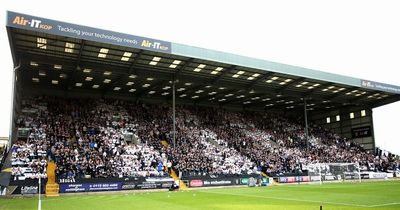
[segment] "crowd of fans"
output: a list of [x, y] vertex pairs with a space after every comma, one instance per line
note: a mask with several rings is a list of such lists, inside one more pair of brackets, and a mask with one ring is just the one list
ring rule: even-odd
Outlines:
[[[57, 165], [56, 174], [58, 178], [126, 177], [133, 176], [166, 176], [165, 167], [174, 169], [185, 176], [191, 176], [221, 174], [247, 174], [263, 172], [272, 175], [301, 172], [307, 165], [318, 162], [357, 162], [366, 170], [384, 171], [399, 168], [399, 162], [387, 157], [376, 157], [358, 145], [329, 131], [316, 126], [310, 128], [308, 143], [304, 133], [304, 126], [296, 120], [291, 121], [281, 116], [248, 112], [232, 112], [217, 108], [192, 107], [182, 106], [176, 109], [176, 124], [175, 147], [173, 147], [172, 118], [172, 111], [170, 107], [115, 100], [71, 99], [44, 97], [36, 97], [23, 101], [17, 127], [30, 129], [27, 140], [19, 140], [12, 146], [12, 174], [15, 179], [46, 177], [46, 167], [48, 159], [54, 160]], [[162, 146], [161, 141], [169, 141], [170, 147]]]

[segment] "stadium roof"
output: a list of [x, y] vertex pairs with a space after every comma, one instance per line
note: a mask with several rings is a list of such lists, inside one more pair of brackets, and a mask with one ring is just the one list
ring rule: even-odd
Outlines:
[[290, 110], [303, 109], [303, 98], [307, 98], [311, 110], [323, 110], [347, 106], [363, 106], [372, 108], [400, 100], [400, 87], [392, 85], [329, 73], [227, 53], [110, 31], [83, 26], [12, 12], [7, 12], [7, 28], [14, 65], [19, 66], [22, 72], [18, 78], [25, 88], [36, 88], [94, 93], [140, 98], [146, 97], [167, 100], [171, 98], [172, 80], [176, 79], [177, 100], [208, 104], [217, 104], [225, 106], [241, 106], [257, 109], [261, 108]]

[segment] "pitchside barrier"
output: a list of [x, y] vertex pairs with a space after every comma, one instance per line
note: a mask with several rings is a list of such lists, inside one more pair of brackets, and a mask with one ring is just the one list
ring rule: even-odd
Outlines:
[[[60, 179], [58, 180], [60, 191], [60, 193], [90, 192], [103, 191], [114, 191], [140, 189], [170, 189], [174, 182], [173, 178], [167, 177], [130, 177], [128, 178], [101, 178], [79, 179], [70, 178], [68, 179]], [[12, 194], [38, 194], [38, 179], [28, 179], [30, 180], [18, 181], [14, 181], [10, 182], [10, 187], [16, 187]], [[44, 192], [46, 181], [45, 179], [41, 184], [41, 193], [46, 193]]]
[[[69, 178], [71, 179], [59, 179], [58, 182], [60, 185], [60, 193], [90, 192], [107, 191], [133, 190], [148, 189], [170, 189], [174, 182], [173, 178], [167, 177], [132, 177], [130, 178], [101, 178], [79, 179]], [[252, 175], [214, 175], [186, 177], [182, 177], [182, 179], [190, 188], [201, 187], [226, 186], [244, 185], [242, 186], [266, 186], [273, 183], [273, 178], [262, 177], [256, 173]], [[344, 173], [335, 175], [331, 174], [302, 176], [285, 176], [275, 177], [274, 180], [280, 183], [295, 183], [336, 181], [343, 180], [353, 180], [358, 181], [358, 174], [354, 173]], [[13, 189], [12, 194], [23, 194], [21, 195], [37, 194], [39, 189], [37, 179], [28, 179], [24, 180], [11, 180], [8, 189]], [[400, 172], [393, 172], [389, 173], [381, 172], [360, 172], [361, 179], [389, 179], [395, 177], [400, 177]], [[41, 182], [41, 194], [45, 193], [46, 178]]]
[[226, 186], [243, 185], [252, 186], [265, 186], [269, 185], [270, 181], [270, 178], [262, 177], [257, 174], [253, 174], [255, 175], [214, 175], [196, 176], [192, 176], [182, 177], [182, 181], [186, 183], [188, 187], [192, 188], [199, 187], [203, 187]]

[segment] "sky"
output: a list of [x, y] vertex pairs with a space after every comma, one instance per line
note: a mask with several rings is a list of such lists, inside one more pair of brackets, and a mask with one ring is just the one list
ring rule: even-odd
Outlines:
[[[0, 136], [8, 136], [10, 120], [12, 71], [13, 67], [5, 24], [6, 11], [8, 10], [56, 20], [173, 42], [237, 54], [359, 78], [392, 84], [400, 86], [400, 59], [400, 1], [380, 0], [373, 1], [367, 0], [295, 0], [263, 1], [249, 0], [244, 1], [226, 0], [218, 0], [186, 1], [182, 0], [110, 1], [83, 1], [69, 0], [62, 3], [43, 0], [32, 1], [10, 0], [2, 0], [0, 7], [0, 69], [0, 90], [1, 94], [0, 113]], [[400, 154], [400, 138], [397, 131], [400, 127], [400, 102], [373, 109], [376, 145], [393, 153]]]

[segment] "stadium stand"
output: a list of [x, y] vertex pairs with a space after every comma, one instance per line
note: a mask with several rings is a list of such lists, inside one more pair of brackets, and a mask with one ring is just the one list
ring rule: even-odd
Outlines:
[[168, 166], [186, 176], [252, 174], [263, 172], [273, 177], [290, 173], [300, 173], [306, 169], [308, 164], [319, 162], [352, 162], [359, 163], [364, 171], [385, 171], [398, 169], [400, 164], [389, 157], [380, 157], [365, 151], [362, 147], [329, 131], [313, 125], [310, 130], [310, 146], [307, 150], [303, 124], [296, 123], [297, 119], [292, 120], [272, 114], [264, 114], [248, 112], [233, 112], [215, 108], [181, 106], [177, 108], [177, 137], [175, 150], [164, 141], [171, 142], [171, 109], [160, 105], [152, 105], [115, 100], [42, 97], [33, 97], [22, 101], [22, 111], [18, 120], [18, 127], [29, 129], [28, 139], [17, 141], [12, 148], [12, 175], [15, 181], [48, 176], [46, 172], [47, 160], [54, 160], [57, 166], [56, 173], [57, 178], [145, 177], [152, 176], [169, 176], [164, 167]]

